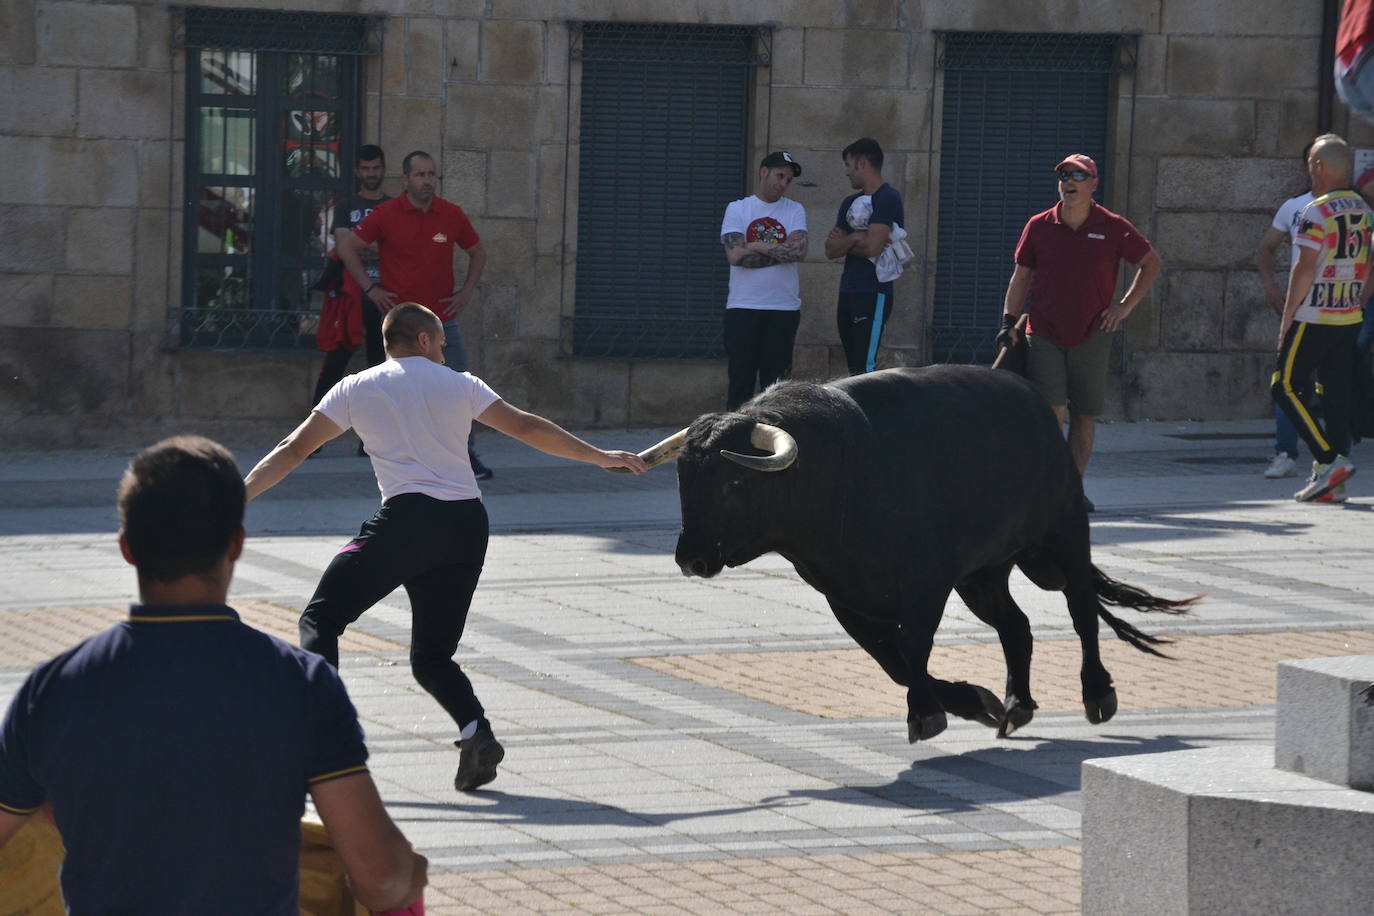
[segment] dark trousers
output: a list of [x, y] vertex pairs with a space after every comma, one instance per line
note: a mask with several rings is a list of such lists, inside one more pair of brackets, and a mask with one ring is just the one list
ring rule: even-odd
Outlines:
[[[1318, 463], [1329, 464], [1338, 455], [1348, 455], [1351, 443], [1351, 388], [1356, 339], [1360, 330], [1359, 325], [1336, 326], [1312, 324], [1295, 320], [1284, 339], [1271, 386], [1271, 394], [1276, 404], [1290, 419]], [[1303, 400], [1304, 390], [1314, 371], [1321, 386], [1325, 425], [1318, 421]]]
[[883, 292], [849, 293], [839, 292], [836, 315], [838, 335], [843, 346], [849, 371], [852, 376], [874, 371], [882, 334], [891, 313], [891, 294]]
[[488, 518], [481, 500], [442, 501], [420, 494], [402, 494], [387, 500], [353, 540], [340, 550], [324, 573], [299, 622], [301, 645], [338, 667], [338, 639], [346, 627], [399, 586], [404, 586], [410, 598], [412, 617], [410, 663], [415, 680], [440, 703], [460, 729], [485, 714], [466, 675], [453, 660], [481, 571], [488, 542]]
[[728, 377], [727, 410], [733, 410], [754, 396], [756, 390], [762, 390], [790, 373], [793, 347], [800, 318], [800, 310], [776, 310], [729, 308], [725, 311], [724, 340], [728, 358]]
[[340, 348], [326, 353], [313, 395], [312, 405], [318, 405], [325, 394], [345, 376], [348, 364], [354, 351]]
[[385, 361], [386, 357], [382, 333], [382, 325], [383, 315], [376, 305], [363, 293], [361, 301], [361, 309], [365, 343], [367, 364], [369, 368]]

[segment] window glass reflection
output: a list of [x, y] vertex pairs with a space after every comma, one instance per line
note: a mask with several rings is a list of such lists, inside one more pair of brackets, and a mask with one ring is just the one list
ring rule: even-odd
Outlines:
[[340, 119], [338, 113], [325, 111], [292, 110], [286, 113], [285, 136], [285, 175], [292, 177], [315, 177], [340, 178], [339, 161], [339, 131]]
[[216, 50], [204, 50], [200, 52], [201, 93], [249, 96], [255, 94], [257, 55], [251, 52]]
[[254, 110], [249, 108], [206, 107], [199, 109], [200, 171], [207, 174], [254, 175], [254, 143], [255, 131]]
[[279, 254], [289, 257], [318, 256], [322, 257], [328, 252], [328, 218], [338, 197], [337, 192], [325, 190], [295, 190], [283, 191], [281, 210], [282, 221]]
[[197, 271], [196, 294], [196, 305], [202, 308], [215, 309], [243, 309], [251, 307], [251, 287], [249, 279], [249, 269], [245, 266], [202, 268]]
[[341, 97], [341, 59], [334, 56], [292, 54], [287, 56], [284, 95], [297, 102], [312, 99], [333, 100]]
[[197, 250], [202, 253], [229, 254], [249, 254], [252, 250], [254, 189], [249, 187], [202, 187], [198, 218]]

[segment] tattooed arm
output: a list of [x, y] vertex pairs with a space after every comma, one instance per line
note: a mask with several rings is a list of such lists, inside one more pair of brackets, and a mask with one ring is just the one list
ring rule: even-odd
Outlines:
[[723, 234], [721, 240], [724, 247], [727, 259], [731, 265], [749, 268], [760, 268], [786, 262], [798, 261], [804, 259], [807, 249], [807, 232], [799, 230], [789, 234], [784, 242], [776, 244], [761, 242], [744, 243], [744, 234], [735, 232]]
[[746, 268], [758, 268], [770, 266], [776, 263], [760, 250], [765, 247], [763, 243], [745, 243], [743, 233], [735, 232], [722, 234], [721, 241], [724, 247], [727, 260], [732, 266], [738, 266]]
[[800, 261], [805, 259], [808, 246], [808, 233], [804, 230], [798, 230], [790, 233], [783, 242], [769, 247], [767, 254], [773, 261], [779, 263]]

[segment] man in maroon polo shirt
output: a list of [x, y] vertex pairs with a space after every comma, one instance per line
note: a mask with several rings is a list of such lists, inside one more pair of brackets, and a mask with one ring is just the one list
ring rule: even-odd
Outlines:
[[[444, 352], [446, 364], [457, 371], [468, 371], [467, 354], [458, 320], [469, 303], [487, 260], [480, 238], [461, 207], [436, 196], [438, 179], [434, 159], [426, 152], [417, 150], [408, 154], [402, 162], [403, 194], [374, 208], [363, 221], [338, 240], [336, 252], [367, 298], [384, 314], [401, 302], [415, 302], [432, 310], [443, 322], [447, 344]], [[359, 251], [375, 243], [379, 253], [380, 281], [367, 277]], [[455, 290], [454, 247], [459, 247], [469, 258], [463, 285]], [[479, 461], [469, 439], [469, 457], [477, 480], [491, 479], [492, 471]]]
[[[1032, 217], [1025, 226], [1014, 255], [1015, 266], [1004, 301], [1003, 330], [996, 336], [999, 344], [1017, 342], [1015, 326], [1030, 292], [1033, 305], [1027, 328], [1027, 375], [1050, 400], [1062, 425], [1067, 422], [1069, 447], [1080, 473], [1085, 471], [1094, 443], [1094, 418], [1103, 408], [1111, 332], [1115, 332], [1147, 293], [1162, 271], [1162, 262], [1149, 243], [1128, 220], [1097, 204], [1092, 197], [1099, 183], [1097, 164], [1086, 155], [1073, 153], [1055, 167], [1060, 199], [1054, 207]], [[1123, 258], [1139, 267], [1125, 295], [1116, 300], [1119, 261]]]

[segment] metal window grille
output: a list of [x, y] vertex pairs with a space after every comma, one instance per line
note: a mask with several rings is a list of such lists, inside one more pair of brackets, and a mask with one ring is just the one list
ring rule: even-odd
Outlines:
[[729, 280], [719, 244], [719, 223], [726, 203], [745, 194], [752, 68], [769, 60], [768, 30], [749, 27], [588, 22], [574, 25], [572, 57], [582, 62], [577, 258], [574, 314], [563, 319], [563, 352], [583, 357], [667, 359], [717, 358], [723, 355], [722, 316]]
[[1133, 67], [1134, 39], [1107, 35], [978, 33], [939, 33], [940, 48], [937, 65], [944, 70], [935, 297], [931, 330], [932, 359], [936, 362], [991, 362], [1016, 244], [1027, 219], [1054, 204], [1057, 191], [1051, 169], [1061, 156], [1077, 151], [1091, 156], [1102, 166], [1106, 165], [1116, 75]]
[[352, 164], [360, 137], [363, 68], [359, 58], [378, 49], [380, 17], [184, 7], [176, 10], [176, 38], [186, 49], [186, 131], [183, 215], [183, 283], [180, 305], [169, 312], [167, 346], [224, 349], [312, 349], [323, 295], [310, 287], [324, 269], [333, 204], [353, 190]]
[[380, 16], [229, 8], [185, 7], [174, 7], [174, 37], [179, 47], [322, 54], [373, 55], [380, 53]]

